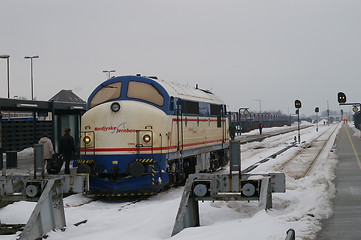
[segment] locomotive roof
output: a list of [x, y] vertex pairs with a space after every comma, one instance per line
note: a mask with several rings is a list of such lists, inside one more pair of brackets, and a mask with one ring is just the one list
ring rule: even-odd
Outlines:
[[205, 102], [209, 102], [217, 104], [224, 104], [224, 102], [217, 96], [211, 92], [210, 91], [192, 87], [185, 85], [180, 84], [178, 83], [168, 82], [163, 80], [153, 79], [153, 80], [157, 82], [167, 91], [169, 95], [174, 97], [196, 101]]
[[[176, 83], [159, 80], [154, 77], [148, 77], [142, 76], [136, 75], [138, 76], [121, 76], [112, 78], [107, 80], [99, 85], [91, 94], [88, 99], [87, 105], [87, 109], [90, 109], [90, 103], [96, 93], [108, 85], [117, 82], [123, 82], [127, 84], [131, 81], [135, 81], [144, 82], [152, 85], [158, 89], [165, 97], [173, 97], [191, 101], [206, 102], [221, 105], [225, 103], [217, 96], [210, 91], [192, 87]], [[169, 107], [163, 106], [164, 110], [169, 109]], [[124, 94], [122, 98], [125, 99], [128, 97]], [[107, 99], [106, 101], [115, 99]]]

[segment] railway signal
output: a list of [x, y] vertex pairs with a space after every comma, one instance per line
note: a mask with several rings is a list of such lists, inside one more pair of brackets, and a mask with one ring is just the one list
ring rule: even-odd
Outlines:
[[318, 133], [318, 117], [319, 107], [317, 107], [315, 108], [316, 118], [316, 126], [317, 124], [316, 130]]
[[341, 103], [346, 103], [346, 96], [343, 92], [339, 92], [338, 95], [338, 102]]
[[302, 105], [300, 100], [295, 100], [295, 108], [297, 109], [296, 112], [296, 113], [298, 117], [298, 143], [300, 143], [300, 124], [299, 109], [300, 109]]

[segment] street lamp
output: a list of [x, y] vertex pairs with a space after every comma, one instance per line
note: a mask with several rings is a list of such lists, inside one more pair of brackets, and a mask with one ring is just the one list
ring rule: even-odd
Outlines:
[[258, 101], [259, 103], [259, 112], [262, 113], [262, 112], [261, 109], [262, 111], [261, 106], [261, 101], [262, 103], [261, 99], [254, 99], [254, 101]]
[[[243, 113], [245, 116], [249, 114], [249, 110], [248, 109], [250, 108], [246, 108], [242, 107], [240, 109], [239, 107], [238, 114], [238, 125], [239, 135], [241, 135], [242, 131], [241, 116], [241, 110], [243, 110]], [[246, 116], [245, 119], [246, 121]]]
[[7, 59], [7, 77], [8, 93], [8, 98], [10, 98], [10, 88], [9, 73], [9, 61], [10, 55], [0, 55], [0, 58], [5, 59]]
[[110, 79], [110, 73], [115, 72], [115, 70], [104, 70], [103, 73], [108, 73], [108, 79]]
[[31, 65], [31, 99], [34, 100], [34, 95], [33, 80], [33, 59], [35, 58], [39, 58], [39, 56], [27, 56], [23, 57], [26, 59], [30, 59]]
[[260, 113], [259, 119], [262, 119], [259, 121], [263, 121], [263, 118], [261, 106], [261, 101], [262, 103], [261, 99], [254, 99], [254, 101], [258, 101], [259, 103], [259, 115]]

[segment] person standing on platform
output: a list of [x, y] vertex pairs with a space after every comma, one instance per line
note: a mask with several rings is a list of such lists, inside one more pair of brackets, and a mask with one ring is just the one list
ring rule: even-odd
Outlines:
[[263, 122], [260, 122], [259, 125], [259, 130], [261, 136], [262, 134], [262, 130], [264, 126]]
[[48, 136], [48, 133], [44, 131], [43, 136], [39, 141], [38, 144], [42, 144], [43, 146], [43, 150], [44, 162], [47, 164], [49, 164], [49, 161], [52, 159], [54, 152], [53, 144], [52, 143]]
[[64, 132], [66, 133], [61, 137], [60, 141], [59, 152], [62, 156], [63, 155], [65, 163], [65, 174], [70, 174], [70, 167], [69, 169], [70, 162], [74, 153], [75, 153], [75, 148], [74, 139], [70, 134], [71, 129], [70, 128], [66, 128]]
[[229, 133], [232, 141], [233, 139], [234, 141], [235, 136], [236, 128], [234, 124], [235, 123], [231, 123], [231, 125], [229, 127]]

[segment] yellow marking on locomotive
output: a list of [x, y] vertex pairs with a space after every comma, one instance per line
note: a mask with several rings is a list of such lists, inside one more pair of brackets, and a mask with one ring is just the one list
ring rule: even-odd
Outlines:
[[155, 185], [155, 173], [154, 164], [149, 165], [151, 166], [152, 170], [151, 174], [152, 180], [152, 185]]
[[144, 163], [152, 163], [153, 161], [153, 159], [151, 158], [147, 158], [149, 159], [136, 159], [137, 162]]
[[120, 197], [124, 196], [122, 197], [135, 196], [142, 196], [153, 195], [156, 193], [152, 192], [146, 192], [144, 193], [122, 193], [124, 194], [119, 193], [115, 194], [116, 193], [110, 194], [111, 193], [107, 194], [103, 193], [95, 194], [95, 196], [100, 197]]
[[77, 162], [81, 164], [83, 163], [86, 164], [90, 164], [95, 162], [95, 160], [78, 160]]
[[118, 164], [118, 161], [112, 161], [113, 166], [114, 165]]

